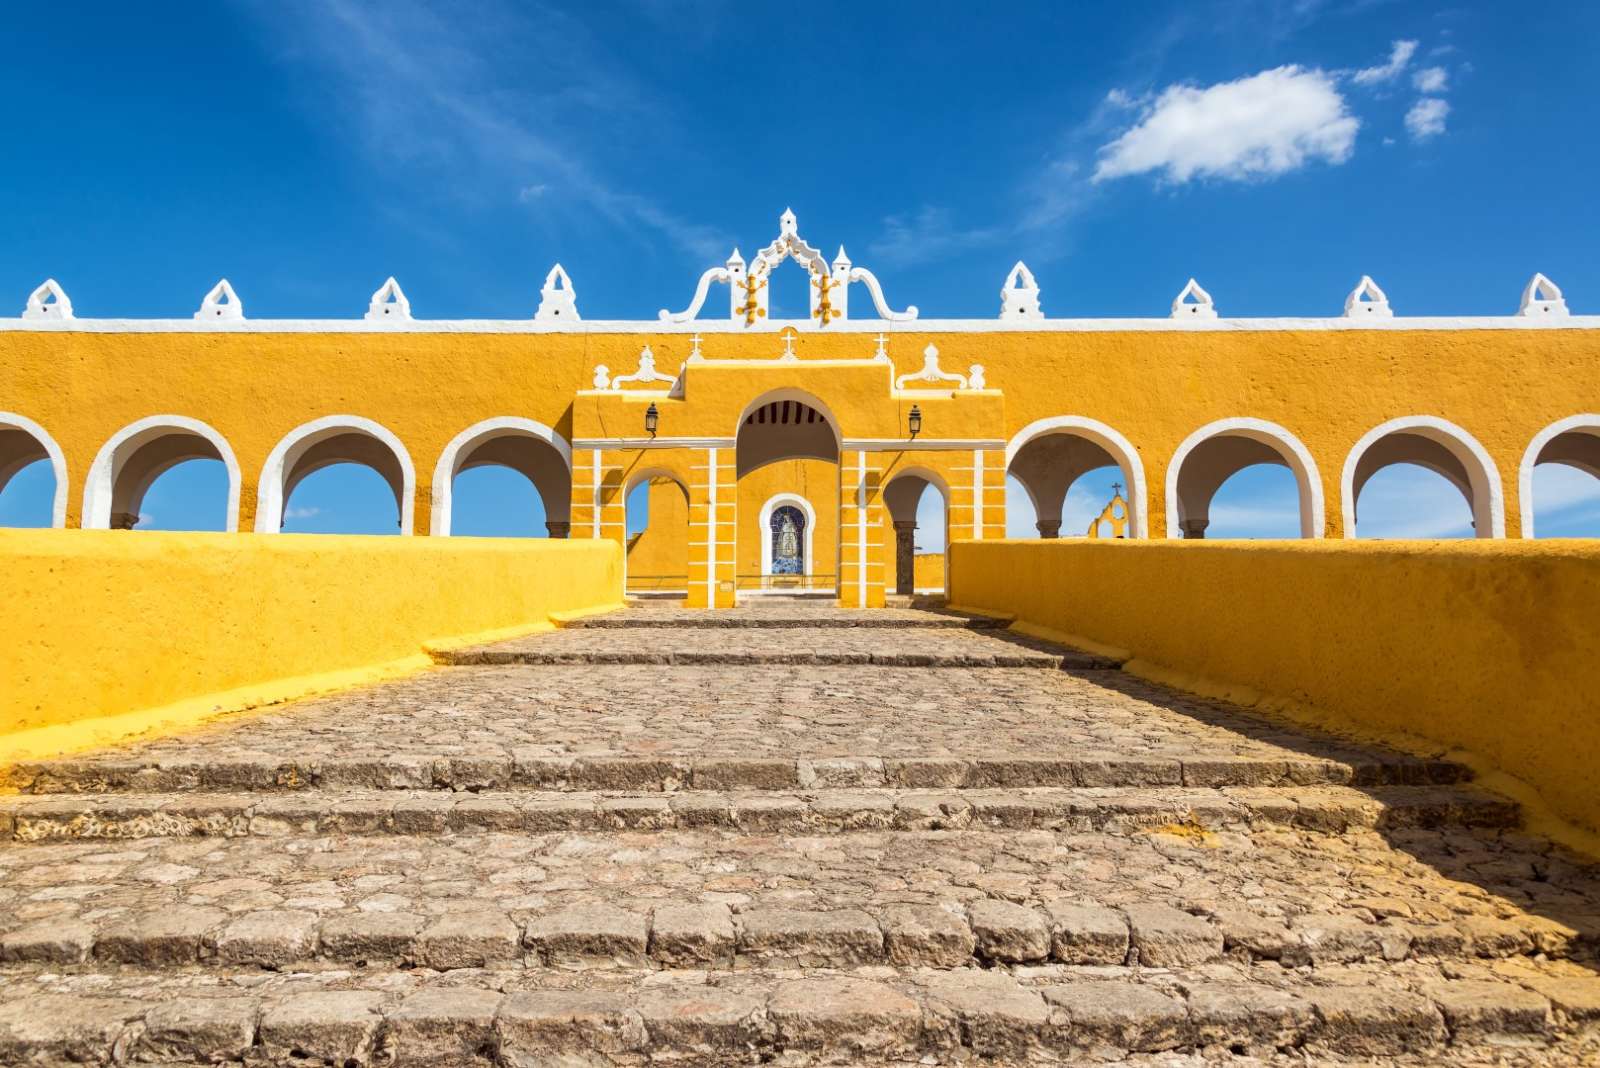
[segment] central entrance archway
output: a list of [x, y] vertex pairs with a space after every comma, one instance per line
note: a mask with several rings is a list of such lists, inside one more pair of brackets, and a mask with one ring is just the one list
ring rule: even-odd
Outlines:
[[840, 436], [830, 411], [816, 398], [798, 391], [785, 390], [760, 397], [743, 412], [736, 437], [735, 465], [737, 492], [736, 581], [738, 595], [799, 594], [837, 595]]

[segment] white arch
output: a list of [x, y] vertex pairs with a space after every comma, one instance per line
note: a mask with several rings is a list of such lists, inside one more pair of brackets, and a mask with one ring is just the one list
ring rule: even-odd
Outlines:
[[429, 532], [437, 537], [451, 534], [453, 510], [453, 484], [463, 458], [482, 442], [508, 433], [528, 435], [548, 443], [560, 454], [570, 477], [572, 465], [571, 446], [565, 438], [547, 425], [530, 419], [515, 417], [495, 417], [478, 422], [455, 436], [445, 448], [435, 468], [432, 486], [432, 510]]
[[40, 424], [19, 414], [0, 411], [0, 428], [8, 428], [22, 431], [35, 439], [45, 451], [51, 466], [55, 483], [52, 501], [51, 524], [53, 528], [61, 528], [65, 526], [68, 495], [68, 473], [64, 453], [56, 441]]
[[1430, 416], [1408, 416], [1390, 420], [1372, 429], [1359, 440], [1349, 453], [1343, 467], [1341, 481], [1342, 513], [1345, 538], [1356, 537], [1356, 499], [1354, 481], [1357, 465], [1367, 450], [1382, 438], [1395, 433], [1409, 433], [1431, 440], [1447, 449], [1462, 465], [1467, 472], [1471, 489], [1470, 506], [1476, 537], [1505, 538], [1505, 505], [1500, 475], [1487, 450], [1465, 429], [1441, 418]]
[[836, 445], [842, 449], [843, 434], [841, 426], [837, 418], [828, 406], [811, 392], [791, 387], [782, 387], [764, 393], [744, 407], [739, 415], [734, 428], [734, 437], [736, 441], [748, 417], [758, 409], [768, 404], [781, 401], [794, 401], [805, 405], [817, 411], [828, 424], [834, 434]]
[[415, 482], [414, 468], [408, 452], [397, 436], [377, 422], [355, 415], [335, 415], [312, 420], [290, 431], [273, 449], [264, 465], [259, 483], [256, 533], [277, 533], [281, 531], [285, 501], [286, 477], [296, 460], [319, 441], [341, 433], [364, 433], [386, 446], [396, 457], [402, 472], [402, 489], [399, 500], [400, 530], [405, 536], [413, 533]]
[[1148, 517], [1146, 513], [1146, 478], [1142, 462], [1137, 451], [1126, 437], [1106, 424], [1086, 417], [1074, 416], [1057, 416], [1040, 419], [1029, 424], [1011, 438], [1006, 447], [1005, 461], [1008, 473], [1017, 454], [1023, 446], [1035, 438], [1054, 433], [1072, 433], [1090, 440], [1108, 452], [1120, 468], [1129, 485], [1128, 503], [1134, 538], [1149, 538]]
[[797, 507], [805, 515], [804, 550], [804, 575], [808, 577], [814, 573], [813, 543], [816, 520], [814, 508], [804, 497], [791, 493], [783, 492], [774, 495], [763, 504], [759, 514], [762, 554], [761, 574], [768, 577], [771, 573], [772, 559], [772, 544], [770, 523], [773, 512], [779, 507], [790, 505]]
[[1533, 538], [1535, 520], [1533, 486], [1533, 472], [1539, 456], [1550, 441], [1561, 434], [1573, 431], [1586, 431], [1600, 436], [1600, 414], [1585, 413], [1558, 420], [1536, 434], [1525, 451], [1519, 466], [1518, 482], [1521, 525], [1521, 538]]
[[1183, 537], [1179, 516], [1178, 486], [1182, 465], [1192, 450], [1211, 438], [1224, 435], [1248, 438], [1270, 447], [1281, 456], [1296, 478], [1299, 494], [1301, 538], [1322, 538], [1325, 530], [1325, 501], [1320, 475], [1311, 454], [1297, 437], [1282, 426], [1268, 421], [1246, 417], [1233, 417], [1215, 421], [1196, 430], [1180, 444], [1168, 466], [1166, 480], [1166, 536], [1170, 539]]
[[[233, 451], [224, 437], [208, 424], [191, 418], [175, 415], [158, 415], [136, 421], [114, 434], [100, 449], [89, 471], [84, 490], [82, 524], [85, 529], [109, 529], [116, 481], [123, 464], [137, 447], [164, 436], [162, 432], [175, 431], [193, 434], [206, 440], [215, 448], [227, 470], [228, 488], [225, 528], [230, 533], [237, 531], [241, 483], [241, 472]], [[133, 445], [126, 455], [118, 455], [124, 445]]]

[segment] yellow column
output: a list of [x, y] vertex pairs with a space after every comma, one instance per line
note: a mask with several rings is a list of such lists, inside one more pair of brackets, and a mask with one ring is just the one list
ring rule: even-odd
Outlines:
[[620, 477], [626, 460], [626, 454], [595, 449], [576, 449], [573, 454], [570, 538], [609, 538], [626, 545], [626, 515]]
[[862, 450], [844, 450], [841, 454], [841, 478], [839, 600], [842, 607], [882, 607], [886, 602], [886, 582], [884, 564], [884, 508], [881, 498], [881, 454]]
[[949, 506], [951, 539], [993, 540], [1006, 537], [1004, 450], [974, 449], [969, 463], [954, 465]]
[[734, 606], [735, 600], [736, 491], [735, 449], [728, 446], [707, 448], [698, 462], [692, 465], [693, 480], [690, 489], [690, 501], [687, 606], [697, 608]]

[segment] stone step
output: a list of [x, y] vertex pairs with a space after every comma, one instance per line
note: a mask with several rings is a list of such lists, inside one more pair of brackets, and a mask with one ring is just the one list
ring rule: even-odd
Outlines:
[[994, 669], [1105, 670], [1120, 666], [1116, 660], [1050, 645], [1002, 630], [919, 626], [893, 629], [880, 627], [692, 627], [640, 625], [621, 628], [570, 628], [492, 644], [434, 651], [435, 662], [450, 665], [608, 665], [753, 666], [760, 665]]
[[1364, 963], [1529, 957], [1561, 958], [1594, 950], [1593, 934], [1553, 921], [1527, 916], [1517, 923], [1480, 915], [1443, 922], [1372, 918], [1358, 911], [1299, 914], [1287, 920], [1240, 906], [1217, 906], [1211, 914], [1194, 914], [1160, 902], [1108, 907], [1062, 899], [1040, 906], [984, 898], [823, 910], [664, 900], [617, 906], [601, 900], [535, 911], [493, 905], [429, 915], [408, 911], [339, 911], [287, 908], [229, 911], [219, 906], [157, 905], [122, 908], [111, 918], [39, 921], [0, 933], [0, 965], [71, 967], [78, 973], [131, 966], [160, 969], [193, 966], [283, 971], [352, 966], [374, 973], [384, 969], [703, 969], [713, 971], [844, 969], [877, 965], [930, 969], [1009, 966], [1192, 968], [1224, 962], [1246, 966], [1263, 961], [1298, 970]]
[[426, 1066], [633, 1065], [666, 1061], [701, 1066], [851, 1064], [1051, 1063], [1082, 1058], [1100, 1061], [1165, 1051], [1293, 1056], [1295, 1062], [1415, 1064], [1503, 1063], [1510, 1046], [1519, 1065], [1587, 1063], [1596, 1049], [1597, 979], [1531, 978], [1525, 982], [1392, 978], [1351, 974], [1342, 984], [1321, 986], [1226, 982], [1183, 972], [1120, 979], [1066, 978], [1024, 982], [1003, 973], [966, 969], [942, 972], [661, 977], [646, 974], [601, 985], [514, 985], [515, 978], [489, 974], [467, 983], [411, 978], [402, 984], [290, 976], [273, 983], [245, 973], [202, 985], [157, 984], [121, 977], [81, 990], [66, 980], [0, 1004], [0, 1061], [7, 1063], [220, 1063]]
[[115, 755], [21, 763], [0, 772], [0, 784], [27, 795], [128, 792], [370, 790], [483, 790], [527, 788], [549, 791], [615, 791], [652, 792], [902, 788], [973, 789], [1055, 787], [1294, 787], [1324, 785], [1451, 785], [1470, 781], [1471, 770], [1455, 762], [1379, 754], [1345, 760], [1274, 755], [1128, 756], [1091, 752], [1059, 757], [997, 752], [974, 756], [948, 755], [851, 756], [813, 755], [736, 758], [658, 753], [593, 752], [582, 755], [552, 754], [542, 747], [531, 746], [474, 757], [402, 753], [370, 757], [317, 756], [309, 760], [246, 752], [145, 759]]
[[841, 609], [812, 601], [791, 602], [777, 599], [754, 599], [746, 605], [732, 609], [685, 609], [678, 605], [643, 604], [628, 610], [581, 618], [562, 624], [566, 628], [611, 630], [641, 628], [723, 629], [736, 628], [760, 630], [785, 629], [947, 629], [1002, 630], [1009, 625], [1009, 619], [949, 611], [902, 608], [866, 609]]
[[121, 839], [185, 836], [259, 836], [327, 834], [417, 834], [509, 830], [531, 832], [699, 829], [717, 828], [764, 834], [833, 834], [855, 830], [1030, 829], [1069, 831], [1167, 827], [1193, 834], [1253, 825], [1295, 826], [1338, 834], [1354, 828], [1512, 827], [1520, 814], [1513, 802], [1465, 787], [1283, 787], [1049, 788], [938, 790], [891, 789], [727, 792], [709, 791], [627, 793], [527, 790], [441, 792], [332, 790], [279, 793], [83, 794], [0, 798], [0, 840]]

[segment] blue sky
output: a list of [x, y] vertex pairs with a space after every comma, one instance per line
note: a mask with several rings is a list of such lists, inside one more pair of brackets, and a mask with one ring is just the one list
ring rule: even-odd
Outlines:
[[[1292, 0], [1189, 0], [1167, 4], [1012, 4], [990, 11], [956, 3], [763, 5], [699, 0], [560, 4], [244, 0], [164, 9], [109, 3], [62, 4], [49, 19], [13, 19], [0, 44], [0, 85], [17, 119], [0, 182], [0, 292], [21, 300], [47, 274], [63, 283], [82, 316], [188, 316], [218, 276], [230, 278], [252, 317], [356, 317], [384, 276], [397, 275], [420, 317], [529, 317], [550, 263], [566, 265], [587, 318], [649, 318], [662, 306], [683, 306], [703, 267], [770, 239], [780, 210], [792, 204], [808, 237], [877, 271], [893, 303], [917, 303], [925, 317], [994, 316], [999, 282], [1019, 256], [1037, 273], [1049, 315], [1159, 315], [1190, 274], [1206, 284], [1224, 315], [1333, 315], [1360, 274], [1376, 276], [1401, 314], [1504, 314], [1535, 269], [1560, 282], [1576, 312], [1600, 311], [1600, 201], [1592, 195], [1600, 145], [1589, 133], [1599, 76], [1600, 5]], [[1363, 532], [1447, 534], [1465, 527], [1465, 502], [1441, 484], [1397, 468], [1363, 494]], [[296, 491], [290, 528], [393, 529], [393, 504], [373, 479], [332, 467]], [[1292, 498], [1283, 470], [1250, 469], [1223, 488], [1211, 533], [1293, 533]], [[483, 534], [540, 530], [536, 500], [508, 475], [489, 471], [457, 498], [458, 515]], [[1541, 468], [1540, 533], [1600, 533], [1600, 499], [1587, 475]], [[163, 477], [144, 505], [154, 525], [202, 525], [219, 476], [197, 461]], [[48, 474], [29, 470], [0, 495], [0, 523], [28, 522]], [[1111, 475], [1086, 477], [1068, 504], [1067, 531], [1103, 505]]]

